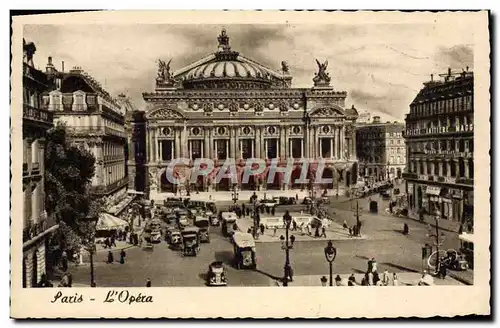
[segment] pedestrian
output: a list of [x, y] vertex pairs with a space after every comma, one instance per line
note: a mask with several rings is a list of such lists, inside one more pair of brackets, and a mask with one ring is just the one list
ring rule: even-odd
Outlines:
[[125, 258], [126, 254], [123, 248], [120, 253], [120, 264], [124, 264], [125, 262]]
[[326, 234], [326, 230], [325, 226], [322, 226], [322, 232], [321, 237], [327, 238], [325, 237], [327, 237]]
[[108, 264], [112, 264], [114, 261], [114, 257], [112, 252], [110, 250], [108, 253], [108, 257], [107, 262]]
[[292, 230], [295, 231], [297, 230], [297, 223], [294, 219], [292, 222]]
[[344, 230], [348, 229], [348, 225], [345, 219], [343, 222], [343, 226]]
[[352, 227], [349, 227], [349, 235], [351, 238], [353, 234]]
[[146, 287], [151, 287], [152, 284], [150, 278], [147, 278]]
[[63, 272], [66, 272], [68, 268], [68, 259], [67, 252], [64, 250], [63, 249], [62, 256], [62, 268]]
[[245, 215], [246, 211], [246, 207], [245, 204], [242, 204], [242, 213], [244, 217]]
[[114, 233], [111, 237], [110, 242], [110, 249], [111, 247], [111, 246], [116, 247], [116, 243], [115, 236]]
[[274, 225], [273, 237], [276, 237], [277, 229], [276, 225], [275, 227]]
[[67, 280], [68, 284], [68, 287], [72, 287], [72, 274], [70, 273], [68, 273], [67, 278], [68, 276], [68, 282]]
[[374, 258], [370, 258], [367, 263], [367, 272], [371, 272], [373, 268], [373, 266]]
[[387, 269], [383, 272], [382, 277], [382, 283], [384, 286], [388, 286], [390, 281], [389, 273]]
[[299, 199], [299, 198], [298, 194], [296, 192], [296, 196], [295, 196], [297, 203]]
[[247, 233], [251, 234], [252, 232], [252, 228], [249, 227], [247, 231]]
[[321, 237], [320, 236], [319, 231], [319, 226], [316, 226], [315, 231], [314, 237], [317, 238]]
[[264, 235], [265, 229], [265, 228], [264, 224], [260, 224], [260, 229], [261, 235]]
[[404, 223], [403, 232], [404, 235], [409, 235], [409, 227], [407, 223]]
[[68, 274], [66, 273], [64, 273], [58, 286], [59, 287], [68, 287]]
[[342, 280], [340, 276], [341, 275], [337, 275], [335, 278], [335, 285], [338, 286], [342, 286]]
[[354, 286], [356, 285], [356, 280], [354, 274], [351, 274], [348, 279], [348, 282], [353, 284], [351, 285]]
[[399, 281], [398, 277], [396, 273], [393, 273], [393, 283], [392, 281], [393, 286], [399, 286]]

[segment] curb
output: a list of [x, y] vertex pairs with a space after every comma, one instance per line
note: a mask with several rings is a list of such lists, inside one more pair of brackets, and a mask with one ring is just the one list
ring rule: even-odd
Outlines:
[[467, 279], [465, 279], [455, 275], [456, 274], [449, 274], [448, 272], [448, 276], [449, 276], [454, 279], [464, 284], [464, 285], [473, 286], [473, 280], [472, 282]]

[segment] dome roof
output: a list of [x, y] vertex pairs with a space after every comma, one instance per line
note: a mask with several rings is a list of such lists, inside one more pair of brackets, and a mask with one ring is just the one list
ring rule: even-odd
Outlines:
[[185, 75], [186, 79], [216, 78], [235, 77], [246, 77], [256, 79], [269, 79], [270, 74], [258, 66], [251, 63], [248, 63], [235, 60], [231, 60], [227, 61], [216, 61], [203, 64], [190, 70]]
[[178, 83], [182, 83], [183, 88], [192, 89], [231, 89], [235, 88], [258, 89], [276, 87], [287, 87], [292, 77], [285, 77], [281, 74], [270, 69], [256, 62], [242, 56], [238, 52], [231, 50], [228, 37], [224, 29], [218, 39], [219, 43], [218, 50], [214, 53], [192, 64], [181, 69], [174, 74], [173, 79]]

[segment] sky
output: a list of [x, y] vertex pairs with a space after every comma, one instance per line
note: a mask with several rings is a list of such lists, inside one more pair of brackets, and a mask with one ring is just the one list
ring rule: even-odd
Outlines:
[[328, 61], [328, 71], [332, 80], [331, 85], [338, 91], [347, 91], [346, 107], [355, 106], [358, 110], [381, 116], [382, 120], [403, 120], [411, 102], [426, 81], [430, 80], [430, 74], [445, 73], [450, 66], [453, 70], [473, 69], [473, 52], [474, 36], [464, 23], [451, 26], [435, 21], [431, 24], [416, 24], [310, 25], [194, 25], [152, 25], [140, 24], [118, 25], [25, 25], [24, 36], [26, 40], [34, 42], [38, 50], [34, 57], [35, 65], [44, 71], [48, 56], [52, 56], [54, 65], [61, 70], [61, 61], [65, 62], [65, 71], [77, 65], [98, 80], [109, 93], [116, 96], [120, 93], [126, 93], [139, 110], [145, 107], [141, 93], [154, 91], [158, 58], [167, 61], [172, 59], [171, 67], [175, 71], [214, 52], [217, 47], [217, 38], [222, 28], [226, 28], [232, 50], [275, 70], [280, 70], [282, 61], [288, 61], [293, 78], [292, 87], [312, 87], [314, 74], [317, 70], [316, 58], [321, 62]]

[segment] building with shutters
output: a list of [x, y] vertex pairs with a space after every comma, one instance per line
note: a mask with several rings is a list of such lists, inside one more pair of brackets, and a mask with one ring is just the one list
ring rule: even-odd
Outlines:
[[401, 179], [406, 165], [406, 150], [403, 135], [405, 123], [397, 122], [381, 122], [379, 116], [374, 116], [372, 122], [368, 123], [356, 123], [356, 147], [360, 176], [364, 178], [367, 183], [372, 182], [387, 180]]
[[[137, 127], [137, 133], [145, 134], [145, 153], [142, 158], [144, 163], [134, 168], [147, 168], [146, 183], [132, 188], [144, 188], [148, 193], [175, 192], [179, 189], [207, 191], [228, 190], [235, 188], [253, 190], [304, 188], [304, 186], [293, 183], [300, 175], [301, 166], [299, 162], [301, 158], [324, 158], [328, 164], [323, 174], [325, 178], [334, 177], [341, 190], [356, 182], [357, 175], [354, 124], [358, 115], [355, 107], [345, 107], [346, 92], [335, 90], [330, 84], [330, 77], [326, 71], [327, 63], [318, 62], [318, 73], [313, 77], [314, 86], [310, 88], [293, 88], [291, 70], [286, 62], [281, 62], [281, 70], [273, 70], [246, 57], [231, 49], [228, 34], [223, 30], [217, 39], [218, 46], [215, 52], [175, 72], [171, 71], [171, 60], [167, 63], [160, 60], [154, 91], [142, 94], [147, 106], [143, 115], [130, 124]], [[251, 177], [248, 183], [242, 183], [241, 178], [246, 159], [257, 158], [267, 160], [267, 166], [272, 158], [283, 161], [292, 157], [296, 163], [293, 170], [291, 183], [283, 182], [283, 175], [277, 174], [271, 184], [267, 180], [268, 169], [258, 176]], [[195, 184], [174, 185], [166, 178], [166, 171], [170, 160], [181, 157], [187, 158], [192, 162], [183, 166], [180, 174], [188, 178], [192, 172], [194, 159], [205, 157], [217, 161], [212, 174], [198, 177]], [[229, 179], [224, 179], [218, 184], [214, 184], [214, 175], [220, 168], [221, 162], [229, 158], [235, 159], [238, 167], [238, 183], [235, 187]]]
[[406, 118], [405, 138], [407, 149], [407, 168], [404, 174], [410, 210], [419, 213], [424, 213], [439, 217], [464, 223], [463, 227], [468, 230], [472, 229], [473, 201], [474, 179], [474, 132], [474, 80], [473, 72], [468, 69], [458, 72], [454, 72], [450, 69], [437, 80], [431, 75], [431, 80], [425, 83], [423, 87], [410, 105], [410, 111]]
[[35, 68], [33, 58], [36, 51], [35, 43], [23, 41], [24, 58], [23, 63], [23, 101], [22, 124], [23, 154], [23, 168], [22, 172], [23, 192], [23, 252], [22, 275], [23, 287], [35, 287], [40, 281], [42, 275], [50, 271], [50, 263], [46, 262], [49, 245], [49, 237], [59, 226], [48, 217], [45, 208], [44, 162], [45, 137], [47, 132], [53, 125], [53, 113], [42, 108], [42, 95], [53, 86], [45, 73]]

